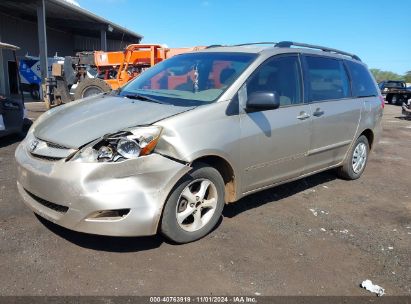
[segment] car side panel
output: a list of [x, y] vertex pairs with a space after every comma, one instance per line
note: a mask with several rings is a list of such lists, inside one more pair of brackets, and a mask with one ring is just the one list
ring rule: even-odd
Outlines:
[[310, 147], [308, 154], [307, 164], [305, 168], [305, 173], [315, 171], [338, 164], [343, 160], [356, 134], [361, 117], [361, 110], [363, 106], [363, 99], [342, 99], [338, 100], [321, 102], [311, 104], [312, 113], [320, 111], [325, 113], [319, 117], [313, 116], [312, 125], [312, 135], [310, 143]]
[[362, 112], [358, 130], [356, 136], [356, 138], [363, 132], [366, 130], [371, 130], [373, 134], [373, 144], [371, 148], [374, 148], [378, 142], [381, 136], [382, 128], [381, 123], [383, 114], [383, 110], [381, 106], [381, 102], [378, 97], [368, 97], [364, 99], [364, 104]]
[[311, 132], [310, 118], [303, 120], [296, 118], [303, 113], [310, 115], [310, 106], [306, 104], [300, 105], [286, 107], [273, 110], [242, 114], [240, 118], [241, 130], [241, 162], [243, 170], [243, 186], [242, 191], [245, 193], [272, 184], [301, 175], [303, 171], [306, 161], [306, 154], [309, 147], [309, 143]]

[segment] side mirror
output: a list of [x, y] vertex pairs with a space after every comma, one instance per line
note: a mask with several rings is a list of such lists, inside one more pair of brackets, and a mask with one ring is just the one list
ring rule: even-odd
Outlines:
[[280, 104], [279, 96], [277, 92], [255, 92], [251, 94], [250, 95], [246, 103], [246, 111], [254, 111], [271, 110], [279, 108]]

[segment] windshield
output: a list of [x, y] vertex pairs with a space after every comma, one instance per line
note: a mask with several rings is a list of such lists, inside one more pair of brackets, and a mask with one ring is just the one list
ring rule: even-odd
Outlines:
[[387, 82], [386, 84], [385, 82], [385, 87], [390, 88], [405, 88], [405, 83], [401, 82]]
[[121, 90], [120, 95], [130, 97], [134, 95], [153, 99], [157, 101], [178, 105], [187, 106], [207, 104], [216, 101], [221, 94], [231, 85], [253, 60], [257, 54], [241, 53], [219, 53], [215, 52], [205, 53], [191, 53], [175, 56], [156, 65], [145, 72], [135, 79], [124, 86]]

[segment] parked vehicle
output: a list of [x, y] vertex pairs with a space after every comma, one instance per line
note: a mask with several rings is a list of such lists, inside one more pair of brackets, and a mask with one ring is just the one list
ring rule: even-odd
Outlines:
[[11, 134], [15, 134], [22, 133], [24, 126], [24, 105], [18, 100], [13, 100], [0, 95], [0, 137]]
[[175, 56], [154, 66], [116, 92], [87, 98], [48, 111], [35, 122], [27, 137], [15, 151], [18, 165], [18, 189], [26, 204], [37, 214], [67, 228], [88, 233], [118, 236], [153, 235], [159, 231], [174, 242], [184, 243], [196, 240], [210, 232], [221, 216], [224, 205], [236, 201], [249, 194], [335, 167], [341, 177], [353, 180], [359, 178], [364, 171], [370, 152], [379, 138], [384, 101], [369, 71], [357, 56], [330, 48], [291, 42], [282, 42], [269, 47], [256, 45], [215, 47]]
[[97, 51], [91, 52], [78, 52], [75, 57], [69, 56], [65, 57], [64, 62], [54, 63], [52, 67], [52, 78], [47, 79], [47, 82], [44, 95], [46, 104], [48, 108], [90, 96], [118, 89], [126, 83], [139, 75], [145, 70], [163, 60], [182, 53], [194, 51], [204, 47], [176, 48], [167, 48], [157, 44], [132, 44], [126, 47], [124, 51], [110, 52]]
[[[18, 76], [18, 87], [20, 91], [21, 95], [21, 101], [17, 100], [13, 100], [0, 95], [0, 137], [11, 134], [20, 133], [23, 131], [25, 114], [23, 93], [21, 91], [21, 82]], [[14, 58], [17, 63], [16, 51], [19, 47], [9, 44], [0, 42], [0, 49], [9, 50], [13, 52]], [[18, 75], [18, 67], [16, 72]]]
[[388, 81], [383, 81], [379, 83], [379, 87], [382, 93], [382, 95], [385, 99], [388, 102], [392, 104], [401, 104], [411, 98], [411, 92], [407, 87], [405, 82], [404, 81], [400, 81], [386, 80]]
[[[30, 56], [26, 55], [25, 57], [20, 59], [19, 64], [19, 73], [21, 81], [21, 89], [25, 92], [29, 92], [33, 100], [40, 100], [40, 91], [41, 87], [42, 79], [40, 71], [40, 61], [39, 57]], [[56, 63], [60, 63], [64, 62], [64, 58], [60, 57], [59, 58], [57, 54], [53, 57], [48, 57], [48, 66], [50, 73], [52, 65]]]

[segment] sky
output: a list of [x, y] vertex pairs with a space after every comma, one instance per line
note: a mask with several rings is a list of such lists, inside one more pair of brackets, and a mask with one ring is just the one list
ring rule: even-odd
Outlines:
[[180, 47], [219, 44], [234, 44], [263, 41], [294, 41], [322, 45], [357, 54], [371, 68], [376, 68], [402, 74], [411, 69], [411, 0], [400, 0], [396, 6], [389, 0], [228, 0], [84, 0], [76, 0], [81, 7], [140, 34], [144, 36], [142, 43], [152, 43], [165, 44], [171, 47]]

